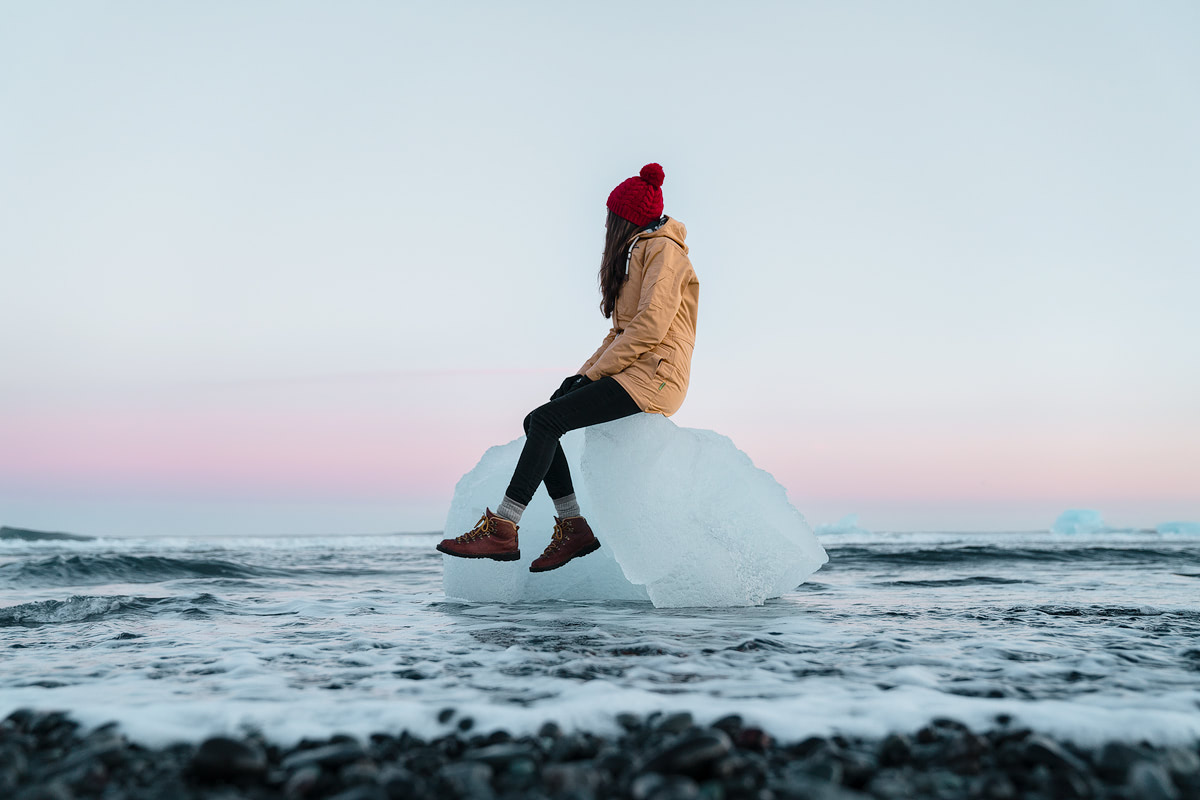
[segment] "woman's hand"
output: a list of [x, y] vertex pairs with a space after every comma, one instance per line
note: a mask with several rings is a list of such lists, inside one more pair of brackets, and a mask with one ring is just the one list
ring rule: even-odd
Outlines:
[[552, 401], [567, 394], [576, 389], [586, 385], [592, 382], [587, 376], [576, 374], [565, 379], [557, 390], [551, 395], [550, 400]]

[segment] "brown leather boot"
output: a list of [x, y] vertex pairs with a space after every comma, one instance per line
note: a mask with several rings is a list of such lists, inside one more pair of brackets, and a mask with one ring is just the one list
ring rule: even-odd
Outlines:
[[555, 517], [556, 523], [551, 541], [541, 556], [533, 561], [528, 569], [532, 572], [540, 572], [552, 570], [562, 566], [574, 558], [582, 556], [597, 550], [600, 546], [586, 520], [581, 516], [561, 518]]
[[518, 526], [510, 520], [492, 513], [489, 509], [485, 509], [485, 514], [471, 531], [452, 539], [444, 539], [436, 546], [437, 550], [452, 556], [467, 558], [488, 558], [500, 561], [518, 560], [520, 556], [518, 545]]

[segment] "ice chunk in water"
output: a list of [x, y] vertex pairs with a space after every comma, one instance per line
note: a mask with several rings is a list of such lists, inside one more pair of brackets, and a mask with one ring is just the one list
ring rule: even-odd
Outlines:
[[1092, 533], [1103, 530], [1105, 526], [1101, 512], [1096, 510], [1078, 509], [1071, 509], [1061, 513], [1051, 528], [1053, 533], [1074, 534]]
[[1162, 534], [1173, 534], [1200, 535], [1200, 522], [1178, 521], [1160, 523], [1156, 527], [1156, 532]]
[[866, 534], [870, 532], [858, 525], [858, 514], [848, 514], [840, 519], [836, 522], [823, 524], [816, 526], [816, 533], [819, 535], [834, 534]]
[[[788, 502], [784, 488], [767, 472], [758, 468], [726, 437], [708, 430], [681, 428], [660, 414], [640, 414], [566, 434], [562, 441], [582, 511], [603, 545], [599, 550], [548, 573], [528, 573], [528, 566], [549, 541], [553, 525], [553, 506], [542, 487], [524, 512], [519, 533], [521, 561], [504, 562], [443, 556], [445, 595], [473, 601], [511, 601], [552, 599], [649, 600], [657, 607], [758, 605], [795, 588], [829, 559], [801, 514]], [[488, 450], [477, 465], [458, 482], [447, 520], [446, 535], [454, 536], [469, 530], [489, 504], [494, 511], [505, 491], [524, 442], [524, 437]]]

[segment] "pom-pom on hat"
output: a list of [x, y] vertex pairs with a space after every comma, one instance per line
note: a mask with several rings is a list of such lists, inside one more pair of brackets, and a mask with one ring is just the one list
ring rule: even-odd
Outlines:
[[649, 163], [642, 168], [639, 175], [629, 178], [618, 185], [610, 194], [607, 201], [607, 208], [617, 215], [638, 226], [648, 225], [662, 216], [664, 204], [661, 188], [664, 180], [664, 171], [658, 163]]

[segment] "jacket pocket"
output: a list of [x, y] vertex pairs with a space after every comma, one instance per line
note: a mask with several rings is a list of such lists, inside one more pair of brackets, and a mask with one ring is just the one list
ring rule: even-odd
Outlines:
[[661, 358], [655, 368], [652, 378], [655, 382], [657, 388], [666, 388], [660, 384], [667, 383], [675, 383], [678, 379], [678, 372], [670, 359], [666, 358]]
[[674, 348], [660, 346], [651, 351], [655, 360], [653, 375], [656, 377], [665, 373], [671, 372], [672, 359], [674, 355]]
[[663, 360], [663, 356], [659, 353], [654, 351], [647, 351], [639, 355], [636, 361], [627, 368], [629, 374], [637, 374], [644, 383], [648, 384], [655, 381], [655, 376]]

